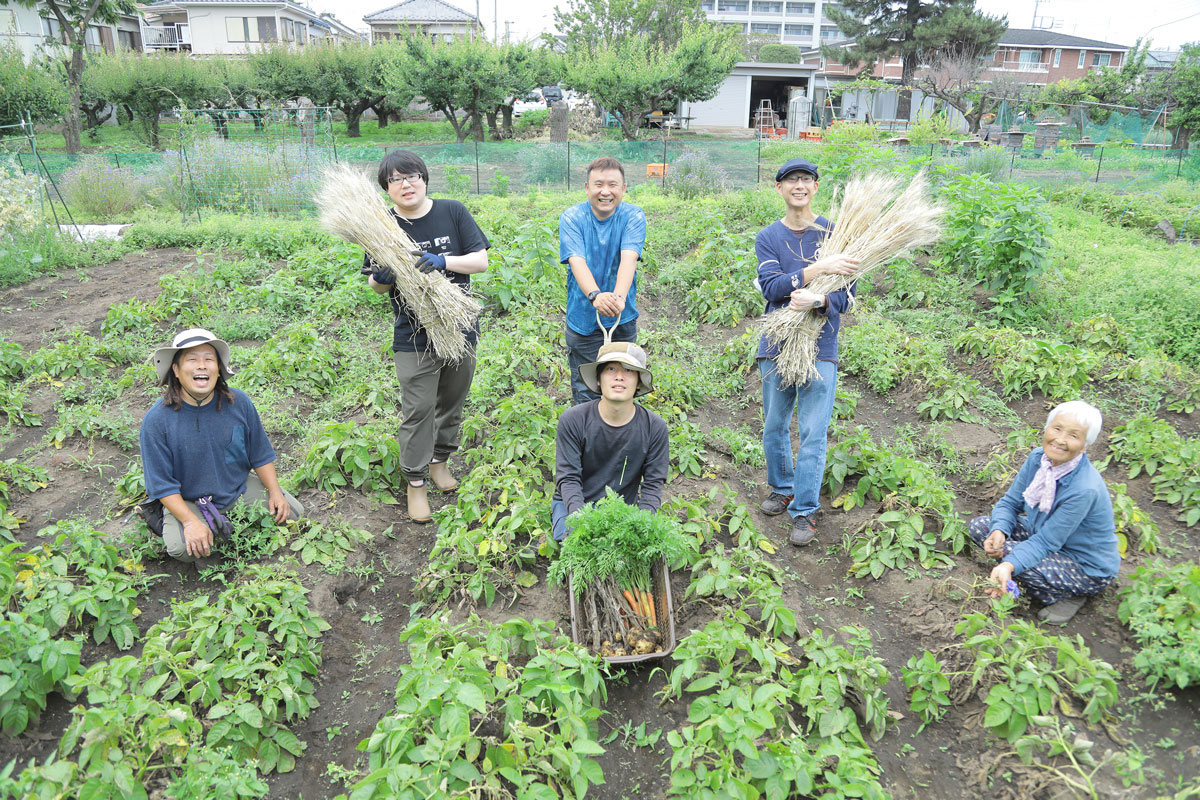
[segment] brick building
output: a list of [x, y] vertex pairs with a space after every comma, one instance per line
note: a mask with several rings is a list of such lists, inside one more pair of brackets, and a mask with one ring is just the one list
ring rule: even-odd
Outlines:
[[984, 59], [988, 67], [983, 79], [991, 80], [1001, 76], [1018, 78], [1023, 84], [1038, 86], [1047, 85], [1065, 79], [1079, 79], [1096, 70], [1121, 67], [1129, 51], [1127, 46], [1078, 37], [1045, 30], [1014, 29], [1009, 28], [990, 57]]

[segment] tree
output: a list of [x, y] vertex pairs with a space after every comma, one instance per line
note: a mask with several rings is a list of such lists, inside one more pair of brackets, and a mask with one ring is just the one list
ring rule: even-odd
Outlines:
[[[116, 24], [122, 15], [137, 15], [135, 0], [40, 0], [44, 2], [51, 15], [58, 23], [66, 39], [68, 55], [64, 62], [67, 78], [68, 104], [64, 121], [65, 146], [68, 153], [78, 153], [81, 148], [81, 86], [85, 64], [86, 34], [88, 26], [93, 23]], [[35, 7], [39, 0], [15, 0], [19, 4], [26, 7]]]
[[654, 43], [670, 47], [680, 41], [688, 28], [704, 23], [706, 18], [698, 0], [569, 0], [566, 11], [557, 6], [554, 10], [555, 25], [567, 41], [569, 50], [582, 50], [590, 54], [606, 47], [612, 46], [630, 35], [645, 35]]
[[174, 108], [197, 108], [215, 95], [215, 84], [212, 71], [207, 62], [194, 59], [186, 54], [144, 54], [122, 51], [97, 58], [94, 62], [94, 75], [89, 76], [89, 82], [97, 93], [130, 110], [144, 140], [154, 149], [161, 149], [159, 118], [161, 114]]
[[[486, 114], [493, 139], [513, 139], [512, 121], [514, 104], [518, 96], [532, 88], [556, 83], [563, 70], [562, 57], [547, 48], [536, 48], [526, 43], [514, 43], [501, 46], [499, 55], [500, 67], [503, 73], [502, 82], [513, 89], [497, 107]], [[501, 116], [501, 126], [497, 128], [497, 115]]]
[[971, 134], [979, 130], [983, 116], [993, 107], [1005, 100], [1016, 100], [1023, 94], [1025, 86], [1015, 78], [1001, 74], [986, 82], [982, 81], [983, 73], [990, 67], [974, 51], [964, 48], [945, 50], [927, 58], [929, 65], [918, 71], [914, 84], [927, 95], [941, 100], [957, 110], [966, 118]]
[[501, 59], [501, 49], [481, 37], [473, 38], [460, 37], [448, 42], [417, 35], [406, 40], [407, 57], [393, 60], [384, 66], [382, 84], [389, 95], [408, 89], [423, 97], [430, 106], [442, 112], [455, 131], [458, 142], [462, 143], [470, 132], [479, 141], [484, 140], [483, 116], [501, 105], [519, 89], [511, 84], [512, 74]]
[[1166, 123], [1174, 137], [1174, 148], [1188, 149], [1191, 133], [1200, 132], [1200, 42], [1184, 45], [1173, 65], [1150, 82], [1148, 93], [1152, 100], [1166, 106]]
[[0, 50], [0, 125], [15, 124], [25, 117], [37, 122], [58, 117], [66, 112], [68, 96], [65, 85], [54, 73], [50, 64], [40, 61], [26, 64], [20, 50], [14, 46], [2, 46]]
[[592, 56], [569, 59], [566, 82], [575, 89], [585, 92], [618, 116], [625, 139], [634, 139], [644, 117], [652, 111], [674, 105], [679, 101], [695, 102], [711, 99], [738, 60], [739, 49], [732, 30], [708, 24], [699, 24], [685, 29], [679, 41], [671, 47], [657, 41], [647, 34], [632, 34], [614, 43], [601, 47]]
[[990, 17], [974, 10], [974, 0], [843, 0], [842, 4], [827, 6], [826, 14], [846, 37], [854, 40], [852, 47], [843, 49], [822, 44], [822, 53], [826, 58], [839, 61], [852, 69], [897, 57], [902, 61], [901, 87], [897, 112], [898, 118], [907, 119], [911, 112], [911, 89], [921, 56], [940, 50], [952, 51], [971, 49], [979, 53], [990, 52], [1007, 29], [1007, 19]]

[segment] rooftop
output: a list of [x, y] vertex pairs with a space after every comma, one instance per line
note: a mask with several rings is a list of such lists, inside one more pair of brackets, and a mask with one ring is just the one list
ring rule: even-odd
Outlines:
[[1009, 28], [999, 41], [999, 45], [1011, 45], [1049, 47], [1059, 47], [1116, 50], [1126, 51], [1130, 48], [1125, 45], [1111, 43], [1063, 34], [1047, 30], [1019, 29]]
[[442, 0], [404, 0], [406, 1], [364, 16], [363, 20], [367, 22], [473, 22], [479, 23], [475, 16]]

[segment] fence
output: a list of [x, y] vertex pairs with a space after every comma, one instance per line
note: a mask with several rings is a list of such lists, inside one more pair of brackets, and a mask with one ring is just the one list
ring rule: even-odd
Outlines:
[[[919, 166], [934, 170], [984, 172], [999, 180], [1018, 180], [1051, 189], [1070, 184], [1104, 183], [1123, 191], [1139, 191], [1171, 179], [1200, 180], [1200, 152], [1101, 144], [1090, 150], [977, 147], [948, 145], [898, 146], [874, 143], [842, 144], [791, 140], [692, 140], [619, 142], [492, 142], [407, 146], [425, 160], [431, 171], [431, 194], [520, 193], [533, 188], [574, 191], [583, 187], [587, 165], [598, 156], [610, 156], [621, 160], [630, 186], [654, 181], [668, 190], [740, 189], [773, 179], [776, 167], [791, 157], [804, 156], [821, 165], [823, 180], [835, 183], [853, 171]], [[289, 109], [265, 119], [238, 118], [221, 121], [197, 117], [175, 152], [79, 156], [40, 154], [44, 173], [56, 179], [84, 158], [105, 159], [133, 176], [152, 175], [161, 195], [166, 186], [170, 201], [194, 215], [214, 211], [307, 215], [314, 211], [312, 200], [321, 167], [336, 160], [372, 171], [390, 147], [337, 147], [326, 114], [312, 130]], [[29, 153], [2, 155], [27, 171], [34, 166]]]

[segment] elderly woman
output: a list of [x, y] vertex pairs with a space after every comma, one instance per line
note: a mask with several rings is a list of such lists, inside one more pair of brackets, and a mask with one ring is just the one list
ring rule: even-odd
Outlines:
[[1018, 473], [1012, 486], [994, 507], [990, 517], [976, 517], [969, 525], [970, 538], [989, 556], [1000, 560], [989, 576], [997, 585], [987, 591], [997, 597], [1012, 579], [1044, 606], [1038, 618], [1053, 624], [1066, 624], [1084, 604], [1088, 596], [1099, 593], [1115, 579], [1121, 562], [1109, 493], [1103, 479], [1083, 451], [1097, 439], [1103, 421], [1099, 410], [1083, 401], [1070, 401], [1055, 407], [1047, 416], [1042, 447], [1034, 449]]

